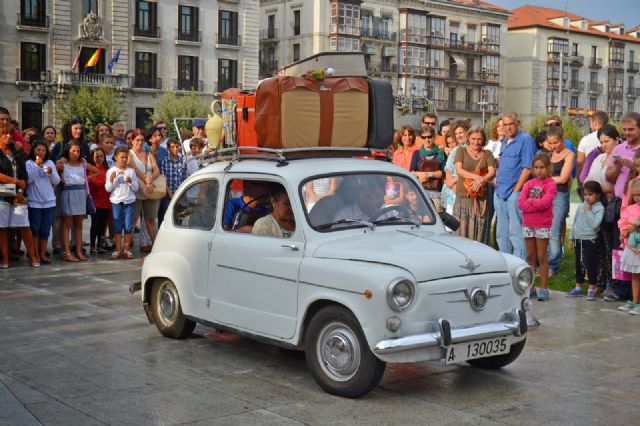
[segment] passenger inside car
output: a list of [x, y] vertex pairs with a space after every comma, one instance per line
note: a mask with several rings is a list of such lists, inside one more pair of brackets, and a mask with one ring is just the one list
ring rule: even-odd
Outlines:
[[285, 189], [282, 185], [274, 185], [272, 190], [271, 197], [272, 213], [257, 220], [252, 230], [253, 234], [283, 238], [290, 238], [295, 230], [295, 221], [289, 197]]
[[[343, 192], [351, 202], [337, 211], [333, 220], [336, 221], [345, 219], [354, 220], [367, 220], [384, 206], [384, 201], [386, 182], [386, 178], [382, 176], [369, 175], [369, 176], [346, 176], [341, 186]], [[362, 190], [366, 188], [369, 190]]]
[[251, 232], [254, 223], [259, 218], [269, 214], [271, 210], [268, 205], [269, 197], [267, 187], [264, 182], [244, 181], [244, 192], [241, 197], [233, 198], [227, 198], [223, 226], [224, 230], [232, 230], [238, 232]]

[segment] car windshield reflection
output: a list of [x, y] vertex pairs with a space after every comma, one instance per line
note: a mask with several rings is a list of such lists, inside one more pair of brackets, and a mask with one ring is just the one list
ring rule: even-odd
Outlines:
[[413, 180], [401, 175], [369, 173], [363, 174], [345, 174], [324, 176], [311, 179], [302, 184], [302, 198], [310, 225], [316, 230], [324, 232], [356, 227], [373, 227], [388, 225], [403, 225], [416, 226], [435, 223], [435, 216], [420, 189]]

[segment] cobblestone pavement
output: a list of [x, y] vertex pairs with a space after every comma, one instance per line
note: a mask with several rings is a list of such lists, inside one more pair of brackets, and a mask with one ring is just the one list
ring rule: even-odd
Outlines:
[[163, 338], [147, 321], [137, 298], [128, 293], [128, 285], [139, 277], [140, 260], [110, 262], [104, 255], [81, 264], [56, 263], [36, 269], [28, 266], [25, 260], [0, 274], [0, 425], [189, 424], [213, 425], [218, 424], [264, 425], [269, 424], [450, 424], [454, 425], [601, 424], [637, 424], [640, 413], [637, 394], [640, 381], [640, 319], [617, 311], [617, 303], [568, 299], [559, 293], [553, 293], [551, 302], [535, 303], [535, 312], [543, 326], [531, 332], [523, 355], [512, 365], [500, 371], [480, 371], [466, 365], [449, 367], [439, 362], [388, 366], [382, 382], [373, 392], [358, 400], [341, 399], [322, 392], [307, 371], [303, 355], [198, 326], [193, 337], [180, 341]]

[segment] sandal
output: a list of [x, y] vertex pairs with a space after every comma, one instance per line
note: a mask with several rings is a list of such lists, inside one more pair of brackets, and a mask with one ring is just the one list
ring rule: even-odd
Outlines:
[[99, 252], [97, 248], [93, 247], [91, 247], [90, 250], [90, 254], [98, 254]]
[[75, 256], [81, 261], [87, 261], [88, 259], [89, 258], [83, 255], [84, 254], [80, 254]]
[[128, 251], [124, 251], [123, 256], [124, 258], [129, 259], [135, 259], [135, 256], [131, 253], [133, 252], [126, 250]]
[[120, 253], [117, 251], [113, 251], [115, 252], [112, 252], [110, 259], [112, 260], [116, 260], [120, 257]]
[[67, 252], [63, 254], [63, 260], [69, 262], [79, 262], [80, 260], [72, 254], [69, 252]]

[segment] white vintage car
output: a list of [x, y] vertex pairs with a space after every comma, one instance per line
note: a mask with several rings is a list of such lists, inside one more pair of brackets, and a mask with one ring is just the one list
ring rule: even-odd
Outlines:
[[[308, 366], [317, 383], [329, 393], [353, 398], [369, 392], [379, 383], [387, 362], [396, 363], [442, 360], [449, 364], [466, 362], [479, 368], [500, 368], [517, 359], [525, 344], [527, 331], [526, 312], [531, 304], [527, 294], [534, 277], [532, 269], [517, 257], [500, 253], [481, 243], [457, 237], [446, 230], [442, 220], [425, 197], [417, 180], [407, 171], [387, 162], [353, 158], [325, 158], [285, 159], [288, 153], [278, 151], [277, 155], [258, 158], [237, 157], [229, 161], [215, 161], [193, 175], [177, 191], [169, 207], [151, 254], [144, 260], [141, 279], [131, 290], [141, 289], [144, 310], [163, 335], [183, 339], [200, 323], [277, 345], [305, 351]], [[283, 201], [295, 229], [281, 227], [282, 212], [275, 202]], [[261, 226], [253, 223], [263, 217]]]

